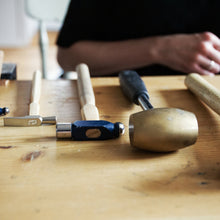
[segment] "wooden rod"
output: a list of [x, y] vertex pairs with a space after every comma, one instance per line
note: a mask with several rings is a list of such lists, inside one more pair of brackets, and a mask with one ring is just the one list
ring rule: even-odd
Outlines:
[[215, 87], [208, 82], [200, 75], [196, 73], [192, 73], [188, 75], [187, 75], [185, 79], [185, 84], [188, 88], [211, 108], [217, 113], [220, 114], [220, 91]]

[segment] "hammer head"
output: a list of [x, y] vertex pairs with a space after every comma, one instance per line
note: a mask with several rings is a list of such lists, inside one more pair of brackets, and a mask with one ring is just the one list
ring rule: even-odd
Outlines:
[[142, 149], [150, 151], [159, 152], [169, 152], [178, 150], [178, 149], [186, 147], [195, 143], [197, 139], [198, 133], [198, 125], [196, 117], [193, 113], [179, 109], [175, 108], [156, 108], [154, 109], [146, 110], [138, 113], [132, 114], [129, 121], [129, 128], [130, 142], [132, 146]]
[[3, 122], [4, 120], [4, 126], [24, 127], [35, 126], [39, 126], [43, 124], [48, 124], [52, 125], [56, 124], [56, 116], [42, 117], [39, 115], [28, 115], [30, 116], [18, 117], [4, 117]]
[[16, 80], [16, 64], [10, 63], [3, 63], [4, 55], [4, 51], [0, 50], [0, 80], [1, 78], [0, 83], [0, 85], [7, 85], [9, 79], [10, 80]]
[[16, 80], [16, 75], [17, 77], [16, 71], [17, 73], [16, 68], [16, 64], [12, 63], [3, 63], [2, 67], [1, 78], [1, 79]]

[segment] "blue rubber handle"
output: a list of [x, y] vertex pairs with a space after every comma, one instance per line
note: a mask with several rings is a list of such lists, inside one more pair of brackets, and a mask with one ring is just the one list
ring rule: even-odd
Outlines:
[[9, 111], [10, 110], [6, 107], [2, 108], [0, 108], [0, 116], [6, 115]]

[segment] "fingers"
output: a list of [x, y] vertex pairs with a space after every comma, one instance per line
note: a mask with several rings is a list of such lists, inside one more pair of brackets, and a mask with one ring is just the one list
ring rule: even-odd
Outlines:
[[159, 56], [158, 63], [167, 66], [176, 70], [181, 71], [186, 73], [195, 71], [196, 72], [203, 75], [212, 75], [216, 74], [220, 72], [220, 39], [212, 33], [206, 32], [205, 33], [191, 34], [180, 34], [169, 36], [167, 36], [160, 38], [162, 43], [158, 44], [159, 49], [158, 55], [163, 54], [163, 56]]
[[216, 63], [220, 64], [220, 52], [219, 51], [212, 47], [211, 46], [207, 52], [207, 56], [210, 60], [214, 60]]
[[198, 60], [199, 66], [197, 66], [197, 68], [201, 67], [200, 72], [202, 68], [202, 72], [201, 74], [207, 75], [215, 73], [215, 74], [220, 72], [220, 39], [215, 35], [209, 32], [204, 32], [206, 33], [196, 34], [197, 38], [200, 40], [199, 49], [200, 53], [198, 56]]
[[212, 72], [208, 70], [197, 64], [194, 66], [194, 70], [192, 70], [202, 75], [214, 76], [215, 74]]
[[205, 70], [206, 74], [207, 73], [206, 71], [217, 74], [218, 73], [220, 72], [220, 65], [216, 62], [214, 60], [210, 60], [209, 58], [199, 55], [201, 56], [198, 56], [198, 62], [200, 67]]
[[220, 51], [220, 40], [217, 36], [210, 32], [205, 32], [200, 34], [199, 33], [199, 37], [204, 41], [212, 43], [212, 44], [215, 49]]

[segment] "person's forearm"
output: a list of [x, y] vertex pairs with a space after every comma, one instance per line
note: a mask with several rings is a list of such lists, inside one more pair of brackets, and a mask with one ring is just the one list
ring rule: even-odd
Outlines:
[[184, 73], [196, 72], [203, 75], [212, 75], [220, 72], [220, 39], [212, 33], [208, 32], [203, 33], [187, 34], [179, 34], [163, 36], [159, 36], [137, 39], [124, 41], [108, 42], [80, 41], [74, 44], [69, 48], [65, 49], [63, 48], [59, 48], [58, 55], [58, 60], [62, 68], [67, 71], [74, 70], [76, 65], [83, 62], [87, 64], [90, 68], [92, 75], [103, 75], [118, 72], [125, 69], [134, 69], [154, 64], [159, 64]]
[[59, 47], [58, 54], [58, 61], [61, 66], [65, 71], [69, 71], [74, 70], [76, 65], [83, 62], [89, 66], [92, 75], [101, 75], [110, 74], [125, 69], [131, 69], [141, 67], [152, 64], [156, 62], [157, 56], [155, 48], [157, 41], [157, 37], [151, 37], [145, 38], [131, 40], [111, 42], [82, 41], [77, 42], [68, 48], [63, 48]]

